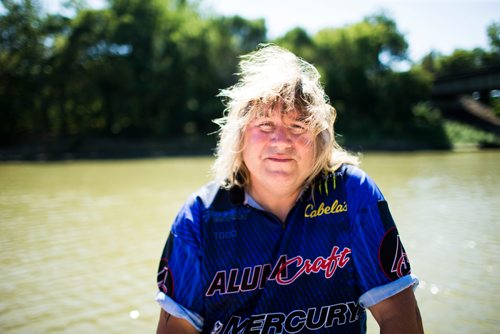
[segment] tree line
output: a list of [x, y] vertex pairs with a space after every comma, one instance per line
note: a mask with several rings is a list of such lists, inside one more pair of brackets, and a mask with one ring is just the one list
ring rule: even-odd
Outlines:
[[28, 141], [94, 137], [163, 139], [187, 137], [203, 138], [217, 129], [211, 120], [221, 116], [223, 107], [217, 96], [219, 90], [234, 83], [238, 56], [254, 50], [258, 44], [271, 42], [289, 49], [317, 66], [321, 73], [325, 89], [339, 113], [338, 131], [350, 140], [376, 141], [385, 138], [406, 138], [425, 141], [436, 146], [446, 143], [440, 122], [433, 115], [429, 102], [433, 80], [438, 76], [500, 63], [500, 23], [492, 23], [486, 32], [490, 39], [490, 49], [458, 50], [447, 56], [431, 53], [405, 71], [395, 70], [397, 64], [407, 60], [408, 43], [392, 18], [382, 13], [369, 16], [357, 23], [338, 28], [326, 28], [312, 35], [298, 26], [275, 40], [268, 40], [265, 19], [249, 20], [239, 16], [223, 16], [203, 11], [198, 2], [183, 0], [108, 0], [107, 7], [100, 9], [88, 8], [79, 1], [67, 1], [70, 15], [46, 13], [36, 0], [1, 0], [0, 12], [0, 145], [10, 145]]

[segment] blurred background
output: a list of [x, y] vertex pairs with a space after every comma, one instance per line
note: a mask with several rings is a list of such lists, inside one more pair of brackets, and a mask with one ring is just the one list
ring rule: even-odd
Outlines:
[[[238, 56], [256, 49], [257, 44], [271, 42], [286, 47], [318, 67], [327, 93], [339, 114], [336, 128], [341, 144], [363, 156], [363, 168], [375, 179], [387, 197], [416, 274], [422, 279], [417, 294], [427, 333], [500, 333], [497, 295], [500, 291], [496, 272], [500, 258], [499, 206], [500, 200], [500, 1], [349, 1], [288, 1], [88, 0], [50, 1], [0, 0], [0, 266], [0, 333], [154, 333], [159, 309], [154, 300], [158, 260], [173, 218], [190, 193], [209, 180], [217, 129], [212, 120], [221, 116], [224, 107], [216, 96], [219, 90], [236, 82]], [[370, 318], [369, 332], [378, 332]]]

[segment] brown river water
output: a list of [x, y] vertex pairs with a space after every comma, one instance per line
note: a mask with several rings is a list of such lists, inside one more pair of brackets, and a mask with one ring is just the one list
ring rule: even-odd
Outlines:
[[[156, 271], [161, 250], [175, 214], [189, 194], [208, 181], [211, 158], [163, 158], [159, 159], [105, 161], [78, 161], [46, 163], [3, 162], [0, 167], [0, 333], [83, 333], [151, 333], [155, 331], [159, 309], [154, 300], [156, 289]], [[403, 153], [391, 154], [369, 153], [364, 156], [362, 166], [375, 180], [387, 198], [412, 264], [413, 271], [422, 281], [416, 293], [427, 333], [500, 333], [499, 301], [500, 285], [497, 273], [500, 267], [500, 151], [463, 153]], [[374, 319], [369, 319], [369, 333], [378, 333]]]

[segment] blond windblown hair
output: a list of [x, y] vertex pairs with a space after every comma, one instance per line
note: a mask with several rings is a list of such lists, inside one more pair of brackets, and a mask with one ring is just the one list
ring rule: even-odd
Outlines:
[[219, 137], [213, 169], [215, 180], [227, 187], [235, 185], [246, 187], [249, 183], [249, 172], [242, 159], [243, 141], [245, 128], [254, 118], [268, 113], [278, 104], [282, 113], [295, 112], [306, 122], [314, 136], [314, 154], [315, 160], [310, 175], [305, 181], [304, 187], [309, 185], [319, 173], [336, 170], [343, 163], [358, 164], [358, 158], [341, 148], [335, 139], [334, 124], [336, 117], [336, 110], [331, 106], [320, 82], [320, 74], [314, 66], [285, 49], [274, 45], [261, 45], [258, 50], [242, 57], [239, 66], [239, 81], [234, 85], [221, 91], [219, 95], [222, 99], [226, 107], [223, 117], [214, 121], [220, 126]]

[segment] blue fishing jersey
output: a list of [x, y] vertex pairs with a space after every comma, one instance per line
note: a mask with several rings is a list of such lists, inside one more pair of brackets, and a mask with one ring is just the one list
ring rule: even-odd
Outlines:
[[360, 168], [344, 165], [336, 171], [318, 176], [310, 187], [303, 192], [284, 222], [262, 208], [240, 188], [225, 189], [212, 182], [193, 195], [181, 209], [172, 226], [159, 266], [157, 300], [163, 309], [174, 316], [184, 318], [203, 333], [366, 333], [366, 314], [365, 309], [417, 283], [417, 279], [411, 273], [409, 261], [386, 202], [378, 187]]

